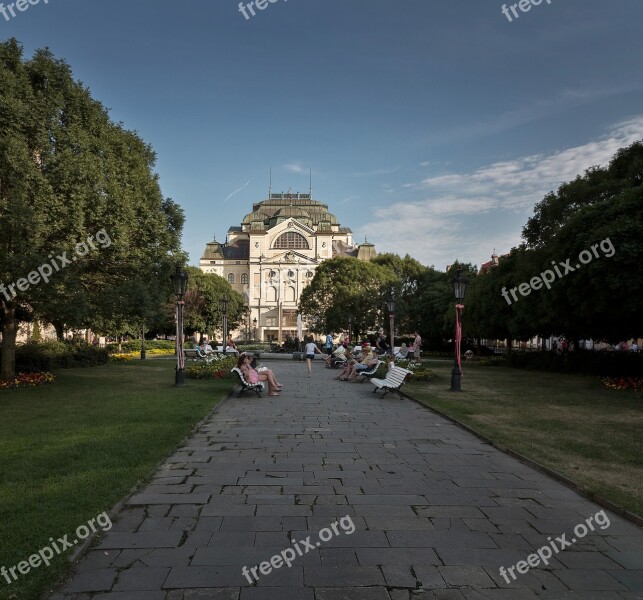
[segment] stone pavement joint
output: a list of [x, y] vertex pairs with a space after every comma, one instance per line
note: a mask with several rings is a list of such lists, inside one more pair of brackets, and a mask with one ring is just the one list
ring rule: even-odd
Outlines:
[[[416, 600], [643, 600], [643, 530], [607, 510], [611, 526], [593, 532], [553, 557], [547, 567], [536, 566], [507, 584], [498, 568], [508, 569], [548, 543], [547, 538], [565, 533], [603, 509], [556, 481], [509, 456], [429, 410], [406, 399], [372, 393], [372, 384], [353, 385], [333, 380], [336, 372], [315, 361], [312, 378], [307, 378], [305, 363], [286, 362], [272, 363], [285, 387], [280, 397], [231, 397], [160, 468], [148, 485], [127, 501], [111, 529], [79, 563], [72, 578], [51, 600]], [[280, 566], [250, 583], [240, 569], [255, 567], [304, 539], [319, 540], [319, 532], [348, 515], [355, 527], [353, 534], [342, 531], [292, 561], [292, 567]]]

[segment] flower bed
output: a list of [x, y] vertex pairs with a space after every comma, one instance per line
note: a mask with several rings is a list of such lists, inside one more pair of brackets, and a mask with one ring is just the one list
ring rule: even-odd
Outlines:
[[604, 377], [602, 381], [605, 388], [615, 390], [626, 390], [643, 391], [643, 378], [639, 377]]
[[13, 389], [24, 387], [34, 387], [47, 384], [54, 382], [55, 378], [53, 374], [48, 372], [35, 372], [33, 373], [18, 373], [13, 381], [0, 380], [0, 390]]
[[417, 363], [412, 361], [401, 360], [395, 361], [395, 365], [408, 370], [412, 372], [412, 374], [408, 376], [410, 382], [425, 381], [431, 381], [437, 377], [436, 373], [432, 370], [421, 365], [421, 363]]
[[231, 370], [237, 363], [236, 357], [226, 357], [220, 356], [215, 358], [209, 363], [200, 363], [187, 365], [185, 369], [185, 376], [189, 379], [209, 379], [213, 378], [222, 379], [232, 378]]

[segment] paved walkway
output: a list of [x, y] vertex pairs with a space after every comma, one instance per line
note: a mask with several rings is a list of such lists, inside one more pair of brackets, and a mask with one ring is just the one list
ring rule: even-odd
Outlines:
[[[57, 600], [274, 600], [519, 600], [552, 599], [615, 600], [643, 598], [643, 531], [601, 508], [412, 402], [395, 397], [379, 398], [368, 383], [361, 385], [332, 381], [336, 373], [315, 362], [313, 377], [308, 380], [303, 362], [271, 362], [286, 387], [280, 397], [229, 399], [187, 445], [170, 457], [144, 492], [132, 498], [101, 544], [89, 553]], [[572, 529], [596, 514], [591, 531], [565, 550], [549, 558], [549, 567], [521, 565], [507, 583], [500, 573], [552, 542], [558, 547], [576, 537]]]

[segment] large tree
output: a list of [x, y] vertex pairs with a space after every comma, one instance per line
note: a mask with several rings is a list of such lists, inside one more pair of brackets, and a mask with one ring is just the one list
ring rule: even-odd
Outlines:
[[215, 274], [205, 273], [196, 267], [187, 267], [187, 271], [189, 276], [187, 292], [185, 298], [185, 315], [184, 319], [186, 330], [190, 332], [198, 331], [202, 333], [209, 333], [213, 339], [215, 332], [222, 324], [221, 300], [225, 294], [228, 298], [228, 330], [234, 330], [240, 322], [241, 317], [245, 314], [243, 295], [233, 290], [230, 284], [223, 278]]
[[15, 345], [18, 321], [23, 313], [53, 322], [60, 334], [64, 326], [81, 327], [97, 322], [121, 322], [145, 318], [168, 292], [168, 279], [179, 253], [183, 215], [176, 203], [162, 197], [154, 169], [155, 153], [138, 135], [111, 121], [107, 111], [82, 83], [75, 81], [67, 64], [46, 50], [38, 50], [32, 59], [26, 61], [17, 40], [0, 43], [0, 284], [0, 324], [2, 328], [2, 360], [0, 378], [13, 378], [15, 371]]
[[346, 330], [349, 320], [349, 315], [353, 315], [353, 331], [351, 335], [358, 335], [378, 328], [383, 324], [385, 304], [392, 285], [396, 284], [396, 279], [389, 269], [372, 262], [367, 262], [348, 257], [337, 257], [323, 262], [316, 270], [314, 278], [302, 293], [299, 305], [301, 313], [305, 316], [311, 331], [318, 333], [332, 330], [337, 331]]

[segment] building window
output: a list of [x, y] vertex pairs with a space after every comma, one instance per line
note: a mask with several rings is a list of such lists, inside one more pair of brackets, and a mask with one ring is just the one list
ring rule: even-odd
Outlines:
[[304, 236], [296, 232], [286, 232], [279, 237], [275, 242], [273, 248], [276, 249], [309, 249], [309, 246]]
[[235, 283], [235, 277], [233, 273], [230, 273], [228, 276], [228, 283], [233, 284]]
[[248, 275], [247, 273], [243, 273], [241, 276], [241, 284], [248, 284], [249, 278], [248, 280]]

